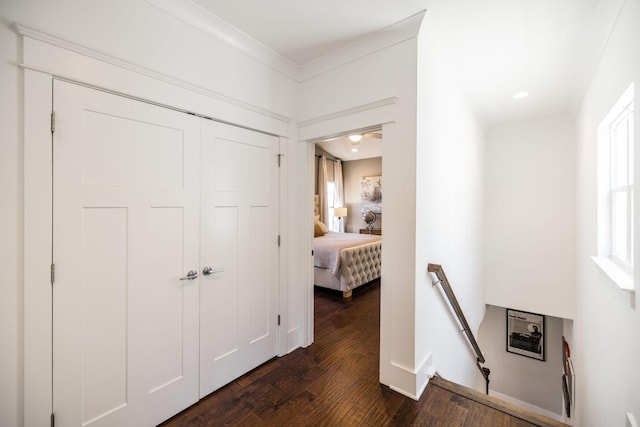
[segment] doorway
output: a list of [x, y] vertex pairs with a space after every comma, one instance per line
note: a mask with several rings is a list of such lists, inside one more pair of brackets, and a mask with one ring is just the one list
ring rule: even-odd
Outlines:
[[[330, 221], [337, 222], [332, 214], [336, 207], [341, 207], [340, 227], [326, 227], [341, 232], [345, 237], [379, 239], [382, 233], [381, 198], [377, 201], [377, 222], [372, 222], [371, 227], [364, 219], [365, 214], [374, 209], [370, 201], [361, 199], [362, 182], [376, 176], [381, 184], [382, 172], [382, 128], [378, 126], [343, 133], [329, 137], [314, 139], [311, 148], [314, 152], [312, 169], [313, 177], [313, 194], [316, 201], [324, 198], [326, 206], [320, 207], [321, 202], [315, 203], [314, 211], [317, 220], [321, 209]], [[314, 262], [312, 280], [312, 288], [327, 288], [342, 291], [345, 298], [350, 298], [353, 289], [381, 277], [381, 242], [378, 251], [379, 258], [375, 259], [375, 251], [368, 252], [362, 257], [358, 255], [349, 259], [358, 264], [353, 266], [354, 270], [365, 273], [360, 277], [345, 279], [349, 271], [343, 275], [344, 271], [330, 271], [322, 260], [325, 242], [332, 232], [327, 235], [314, 237]], [[334, 193], [340, 194], [340, 198], [332, 199]], [[365, 244], [362, 242], [350, 244], [354, 246]], [[335, 189], [342, 181], [342, 188]], [[345, 256], [341, 251], [336, 257]], [[357, 134], [360, 138], [348, 138]], [[335, 177], [342, 178], [335, 182]], [[377, 235], [370, 237], [365, 234]], [[371, 271], [377, 267], [377, 272]]]

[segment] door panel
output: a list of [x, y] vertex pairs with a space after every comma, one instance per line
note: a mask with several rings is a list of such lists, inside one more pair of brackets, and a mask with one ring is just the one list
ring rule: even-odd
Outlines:
[[[127, 208], [88, 208], [83, 210], [82, 226], [83, 230], [84, 268], [85, 272], [102, 272], [89, 280], [83, 278], [84, 307], [82, 337], [84, 345], [83, 360], [83, 378], [84, 412], [86, 421], [97, 418], [103, 414], [124, 407], [127, 403], [127, 324]], [[103, 320], [110, 319], [109, 323]]]
[[[216, 207], [213, 214], [216, 221], [211, 224], [211, 237], [215, 236], [216, 241], [227, 242], [223, 245], [212, 245], [202, 242], [202, 246], [210, 247], [214, 252], [209, 258], [216, 261], [214, 268], [224, 267], [224, 272], [218, 273], [207, 279], [202, 279], [201, 303], [203, 332], [201, 349], [209, 349], [213, 352], [207, 355], [216, 361], [239, 350], [240, 344], [238, 340], [240, 326], [238, 316], [229, 316], [229, 312], [238, 311], [240, 297], [238, 284], [238, 207]], [[225, 325], [225, 327], [214, 330], [206, 325]], [[205, 233], [207, 228], [202, 227]], [[205, 329], [211, 329], [208, 333]]]
[[263, 339], [268, 339], [270, 333], [274, 333], [271, 327], [270, 317], [274, 314], [271, 308], [270, 294], [271, 290], [264, 278], [269, 277], [271, 266], [272, 258], [266, 255], [275, 248], [274, 242], [270, 235], [268, 228], [264, 226], [264, 219], [269, 217], [269, 206], [254, 206], [249, 209], [249, 226], [251, 241], [249, 248], [249, 259], [253, 261], [248, 272], [248, 283], [249, 289], [248, 293], [249, 303], [249, 323], [248, 338], [250, 343], [254, 344]]
[[201, 265], [223, 270], [201, 280], [200, 393], [202, 397], [275, 356], [277, 352], [277, 277], [278, 273], [277, 220], [277, 164], [278, 142], [277, 138], [214, 122], [203, 122], [201, 137]]
[[182, 264], [184, 218], [182, 208], [164, 207], [165, 208], [152, 207], [149, 212], [149, 223], [151, 230], [155, 231], [153, 245], [148, 247], [150, 259], [154, 260], [152, 268], [147, 272], [150, 283], [154, 284], [155, 289], [149, 293], [150, 298], [145, 308], [149, 326], [148, 367], [148, 390], [152, 393], [173, 382], [180, 380], [183, 375], [182, 357], [184, 333], [183, 324], [186, 314], [182, 302], [184, 284], [175, 280], [176, 274], [184, 271]]
[[199, 178], [198, 123], [196, 118], [170, 110], [60, 81], [54, 81], [54, 108], [56, 112], [56, 131], [54, 135], [54, 226], [53, 255], [57, 276], [53, 289], [53, 340], [54, 410], [58, 424], [73, 426], [154, 425], [198, 400], [198, 281], [180, 281], [190, 269], [198, 269]]
[[183, 151], [184, 147], [183, 130], [153, 123], [149, 123], [125, 116], [120, 111], [115, 115], [102, 111], [85, 111], [83, 120], [87, 129], [91, 129], [91, 138], [83, 139], [83, 184], [124, 186], [133, 187], [183, 188], [184, 168]]

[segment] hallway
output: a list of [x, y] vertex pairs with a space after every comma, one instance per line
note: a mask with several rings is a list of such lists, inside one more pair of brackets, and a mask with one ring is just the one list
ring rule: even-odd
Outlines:
[[198, 403], [164, 423], [163, 427], [236, 425], [241, 426], [475, 426], [530, 426], [535, 425], [476, 402], [432, 383], [418, 402], [403, 396], [378, 383], [380, 281], [375, 282], [355, 290], [351, 301], [343, 302], [341, 293], [320, 289], [315, 289], [315, 343], [308, 348], [300, 349], [282, 358], [272, 360], [203, 399]]

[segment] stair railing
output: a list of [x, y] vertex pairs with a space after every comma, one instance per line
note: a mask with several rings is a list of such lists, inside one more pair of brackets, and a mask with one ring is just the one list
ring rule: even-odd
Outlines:
[[485, 359], [473, 334], [469, 326], [465, 316], [459, 304], [452, 288], [447, 278], [441, 265], [435, 264], [428, 264], [428, 272], [435, 274], [438, 280], [431, 283], [434, 285], [440, 284], [463, 329], [471, 346], [475, 352], [476, 358], [476, 364], [482, 375], [485, 380], [486, 386], [486, 394], [489, 395], [489, 381], [490, 369], [480, 365], [485, 363]]

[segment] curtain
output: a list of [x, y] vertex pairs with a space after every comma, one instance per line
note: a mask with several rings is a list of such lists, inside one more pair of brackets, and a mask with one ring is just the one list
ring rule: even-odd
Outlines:
[[[336, 160], [334, 164], [334, 202], [333, 207], [343, 207], [344, 199], [344, 189], [342, 169], [342, 163], [340, 160]], [[333, 218], [334, 226], [334, 230], [340, 232], [345, 232], [345, 227], [346, 217], [343, 218], [335, 217]]]
[[319, 160], [318, 171], [318, 188], [320, 217], [320, 221], [325, 223], [328, 227], [329, 226], [326, 222], [329, 218], [329, 206], [327, 198], [327, 160], [326, 156], [322, 155]]

